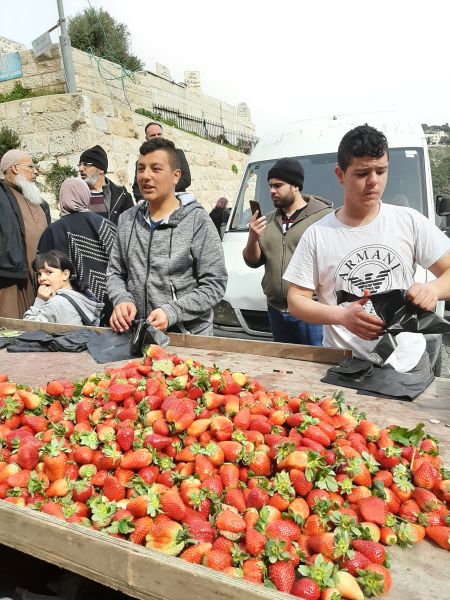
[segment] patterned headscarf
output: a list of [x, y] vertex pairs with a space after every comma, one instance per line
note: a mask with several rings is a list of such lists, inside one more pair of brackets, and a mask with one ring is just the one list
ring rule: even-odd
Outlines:
[[81, 178], [68, 178], [62, 183], [59, 196], [60, 214], [61, 217], [78, 212], [85, 212], [89, 211], [90, 198], [91, 198], [90, 190], [87, 184]]

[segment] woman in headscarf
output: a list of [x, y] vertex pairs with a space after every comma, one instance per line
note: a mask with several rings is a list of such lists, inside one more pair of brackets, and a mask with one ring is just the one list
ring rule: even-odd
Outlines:
[[220, 235], [221, 233], [221, 229], [222, 225], [226, 224], [231, 211], [228, 207], [227, 209], [228, 201], [225, 197], [220, 197], [217, 201], [215, 206], [209, 214], [210, 217], [213, 221]]
[[58, 250], [68, 255], [75, 267], [76, 276], [83, 284], [85, 288], [89, 289], [100, 302], [108, 302], [105, 297], [106, 287], [106, 268], [116, 232], [116, 227], [112, 222], [89, 210], [90, 192], [88, 185], [81, 178], [69, 178], [62, 183], [59, 198], [60, 220], [50, 224], [41, 236], [38, 246], [38, 254], [54, 250]]

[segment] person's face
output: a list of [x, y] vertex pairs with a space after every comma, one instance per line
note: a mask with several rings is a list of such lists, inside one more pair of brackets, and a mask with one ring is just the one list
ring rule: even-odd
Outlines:
[[150, 125], [147, 129], [145, 133], [147, 142], [153, 138], [158, 137], [162, 137], [163, 135], [163, 130], [160, 126], [156, 125]]
[[69, 270], [63, 270], [49, 266], [46, 262], [43, 269], [38, 270], [37, 276], [38, 280], [38, 284], [44, 286], [48, 286], [51, 290], [53, 294], [60, 289], [66, 287], [69, 280], [70, 274]]
[[30, 156], [27, 156], [16, 163], [14, 167], [15, 169], [15, 174], [24, 177], [29, 183], [34, 183], [38, 172]]
[[89, 162], [80, 162], [78, 166], [81, 179], [83, 179], [90, 187], [96, 184], [103, 173], [103, 171], [99, 169]]
[[170, 164], [168, 153], [163, 150], [156, 150], [145, 155], [140, 155], [137, 164], [137, 182], [145, 200], [152, 202], [162, 202], [174, 194], [175, 187], [178, 182], [182, 172], [178, 169], [173, 170]]
[[335, 172], [339, 182], [344, 187], [344, 201], [345, 205], [358, 211], [364, 210], [368, 211], [376, 206], [381, 198], [387, 183], [388, 167], [388, 158], [386, 152], [382, 157], [378, 158], [366, 157], [354, 157], [351, 163], [347, 168], [345, 172], [337, 165]]
[[296, 197], [296, 190], [299, 188], [296, 188], [290, 184], [279, 179], [271, 178], [268, 183], [271, 197], [273, 203], [275, 208], [279, 208], [284, 210], [289, 209], [295, 201]]

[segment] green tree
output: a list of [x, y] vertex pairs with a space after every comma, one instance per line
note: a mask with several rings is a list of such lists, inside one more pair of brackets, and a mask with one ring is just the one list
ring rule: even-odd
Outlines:
[[14, 149], [20, 148], [21, 143], [20, 138], [16, 132], [7, 126], [5, 124], [0, 130], [0, 160], [7, 151]]
[[69, 20], [68, 29], [72, 46], [83, 51], [91, 51], [96, 55], [124, 66], [133, 71], [143, 69], [143, 62], [134, 55], [130, 54], [130, 34], [126, 25], [116, 21], [104, 9], [87, 8], [83, 13], [79, 13]]
[[435, 195], [444, 194], [450, 194], [450, 148], [444, 146], [436, 147], [431, 146], [429, 149], [432, 177], [434, 191]]

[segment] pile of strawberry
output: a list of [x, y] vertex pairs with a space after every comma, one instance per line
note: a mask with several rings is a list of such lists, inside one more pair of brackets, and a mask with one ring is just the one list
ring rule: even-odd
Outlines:
[[397, 544], [406, 548], [427, 536], [441, 547], [450, 550], [450, 473], [443, 468], [436, 440], [424, 434], [422, 424], [410, 431], [395, 426], [383, 430], [344, 403], [341, 391], [325, 399], [306, 392], [292, 398], [280, 390], [268, 391], [246, 375], [205, 367], [191, 360], [183, 361], [152, 345], [145, 358], [76, 383], [52, 381], [45, 388], [35, 389], [9, 382], [6, 376], [0, 376], [0, 496], [2, 500], [113, 535], [257, 584], [268, 585], [307, 600], [358, 599], [387, 592], [391, 584], [386, 546]]

